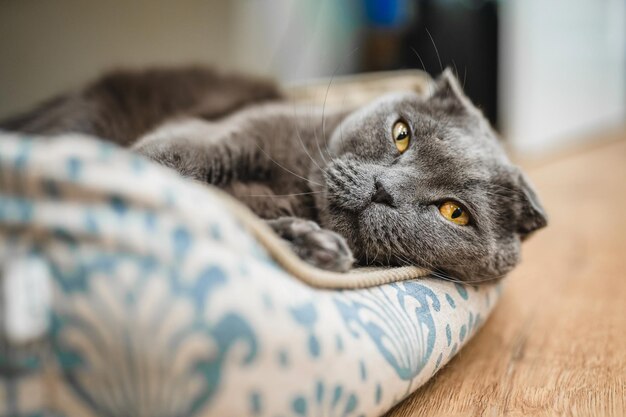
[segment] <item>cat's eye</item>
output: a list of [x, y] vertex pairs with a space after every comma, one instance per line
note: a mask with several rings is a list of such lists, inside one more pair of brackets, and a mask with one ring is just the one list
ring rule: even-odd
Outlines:
[[458, 204], [452, 201], [446, 201], [439, 206], [439, 211], [443, 217], [452, 222], [460, 225], [464, 226], [468, 224], [470, 219], [469, 215], [465, 209], [464, 209]]
[[393, 126], [392, 131], [392, 137], [396, 146], [399, 152], [402, 153], [407, 150], [410, 142], [410, 131], [408, 126], [405, 122], [401, 121], [397, 121]]

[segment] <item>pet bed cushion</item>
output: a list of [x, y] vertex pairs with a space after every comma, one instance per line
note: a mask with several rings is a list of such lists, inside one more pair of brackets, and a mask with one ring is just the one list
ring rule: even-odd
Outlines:
[[45, 139], [0, 134], [0, 247], [1, 285], [0, 415], [119, 416], [375, 416], [383, 413], [430, 378], [472, 337], [489, 313], [500, 292], [498, 285], [466, 286], [425, 277], [420, 269], [376, 270], [344, 275], [325, 273], [299, 263], [262, 223], [240, 206], [213, 189], [182, 178], [174, 172], [110, 144], [76, 134]]

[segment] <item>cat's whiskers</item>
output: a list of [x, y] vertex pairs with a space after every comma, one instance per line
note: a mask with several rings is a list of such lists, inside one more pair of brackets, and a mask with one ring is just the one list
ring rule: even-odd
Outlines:
[[366, 266], [368, 266], [375, 263], [378, 257], [380, 251], [380, 247], [379, 245], [376, 249], [376, 253], [373, 257], [370, 263], [366, 262]]
[[[414, 47], [412, 46], [410, 46], [410, 48], [416, 56], [420, 62], [422, 67], [423, 72], [427, 72], [423, 61], [421, 57]], [[428, 83], [429, 92], [429, 96], [433, 94], [434, 92], [434, 87], [433, 83]]]
[[440, 56], [438, 49], [432, 36], [430, 32], [426, 27], [425, 29], [428, 35], [435, 50], [436, 55], [440, 66], [440, 70], [443, 72], [444, 70]]
[[346, 55], [335, 69], [332, 74], [326, 91], [322, 108], [322, 116], [321, 114], [322, 122], [322, 137], [327, 154], [332, 161], [332, 155], [328, 147], [328, 140], [326, 136], [325, 127], [326, 122], [325, 113], [325, 109], [330, 88], [335, 77], [340, 68], [342, 67], [344, 62], [354, 54], [359, 48], [355, 47], [350, 53]]
[[[345, 144], [343, 134], [343, 124], [341, 121], [339, 125], [340, 135], [341, 145], [343, 149], [345, 146]], [[342, 99], [342, 109], [345, 108], [345, 102], [346, 96], [345, 93]]]
[[454, 68], [454, 73], [457, 79], [459, 79], [460, 78], [458, 68], [454, 59], [452, 59], [452, 63]]
[[494, 188], [498, 188], [506, 191], [513, 194], [517, 194], [522, 195], [524, 194], [522, 190], [510, 188], [500, 184], [497, 184], [493, 183], [495, 184], [490, 184], [489, 187]]
[[462, 280], [453, 278], [446, 274], [439, 272], [433, 272], [433, 276], [434, 276], [445, 281], [461, 284], [468, 285], [480, 284], [497, 281], [505, 277], [505, 275], [491, 276], [485, 276], [484, 279], [474, 279], [467, 281]]
[[[431, 265], [427, 266], [432, 271], [432, 275], [440, 279], [450, 282], [469, 285], [477, 283], [483, 283], [500, 280], [507, 274], [495, 275], [473, 274], [471, 280], [467, 281], [455, 278]], [[453, 264], [452, 266], [460, 266], [462, 267], [466, 265], [461, 263], [457, 264]], [[476, 277], [481, 279], [473, 279]], [[423, 263], [428, 264], [428, 261]]]
[[400, 266], [404, 266], [406, 264], [411, 264], [411, 263], [404, 255], [400, 254], [394, 254], [394, 256], [400, 261]]
[[299, 128], [299, 117], [297, 114], [295, 101], [294, 103], [293, 109], [294, 111], [294, 126], [296, 130], [297, 136], [299, 140], [301, 146], [305, 153], [308, 157], [320, 170], [320, 171], [325, 172], [325, 171], [310, 154], [307, 149], [302, 138], [301, 132]]
[[281, 168], [287, 172], [292, 174], [293, 175], [310, 183], [318, 186], [323, 187], [323, 185], [304, 177], [295, 173], [276, 161], [264, 150], [257, 144], [259, 143], [255, 143], [255, 144], [259, 150], [265, 154], [269, 159]]
[[310, 192], [293, 193], [287, 194], [255, 194], [243, 195], [240, 197], [267, 197], [272, 198], [289, 197], [294, 196], [311, 195], [323, 193], [320, 191], [312, 191]]
[[[470, 285], [476, 283], [483, 283], [500, 280], [507, 274], [503, 274], [495, 276], [489, 276], [482, 274], [476, 274], [471, 277], [473, 277], [471, 281], [466, 281], [457, 279], [442, 271], [432, 263], [424, 259], [417, 263], [413, 261], [405, 254], [400, 242], [394, 239], [390, 239], [389, 242], [394, 251], [393, 256], [397, 259], [401, 261], [401, 265], [407, 265], [420, 266], [431, 270], [431, 275], [437, 278], [450, 282]], [[390, 264], [391, 253], [387, 252], [387, 264]], [[451, 265], [452, 266], [464, 266], [463, 262]]]
[[330, 158], [330, 152], [328, 148], [328, 145], [325, 130], [325, 121], [326, 123], [325, 114], [325, 109], [328, 96], [331, 85], [336, 73], [340, 67], [340, 65], [339, 64], [331, 76], [325, 95], [322, 110], [322, 116], [321, 114], [322, 122], [322, 139], [328, 155]]
[[318, 151], [318, 153], [324, 162], [325, 165], [328, 165], [328, 161], [325, 158], [319, 143], [319, 139], [318, 135], [317, 130], [314, 125], [313, 130], [313, 136], [315, 140], [315, 143], [317, 147]]
[[467, 66], [465, 66], [464, 69], [464, 74], [462, 88], [465, 89], [466, 78], [467, 74]]

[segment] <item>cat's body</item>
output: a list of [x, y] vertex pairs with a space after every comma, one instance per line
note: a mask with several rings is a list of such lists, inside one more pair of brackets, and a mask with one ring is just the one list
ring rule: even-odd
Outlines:
[[[309, 178], [313, 169], [320, 169], [329, 159], [326, 141], [320, 128], [322, 117], [321, 109], [309, 109], [306, 115], [294, 118], [294, 105], [290, 103], [266, 103], [252, 106], [219, 120], [209, 121], [193, 118], [183, 118], [168, 122], [138, 140], [134, 146], [135, 150], [179, 171], [182, 175], [216, 185], [226, 190], [248, 205], [259, 216], [268, 219], [284, 216], [294, 216], [318, 221], [318, 212], [312, 192], [315, 181]], [[324, 117], [327, 129], [334, 129], [346, 112], [326, 111]]]
[[[360, 264], [420, 264], [463, 280], [478, 281], [497, 278], [512, 268], [518, 260], [520, 239], [545, 224], [545, 218], [534, 194], [517, 168], [508, 162], [485, 119], [462, 94], [453, 76], [448, 71], [440, 78], [433, 94], [426, 98], [410, 92], [389, 96], [358, 110], [300, 107], [283, 99], [279, 90], [270, 83], [243, 77], [220, 75], [209, 70], [190, 69], [117, 73], [104, 78], [80, 92], [56, 99], [31, 113], [0, 124], [0, 128], [47, 134], [76, 131], [92, 134], [128, 146], [162, 164], [174, 168], [183, 175], [221, 187], [245, 203], [288, 241], [302, 258], [325, 269], [346, 270], [352, 265], [352, 252]], [[471, 220], [460, 226], [457, 219], [441, 217], [447, 201], [458, 202]], [[398, 126], [405, 127], [402, 149], [392, 136]]]

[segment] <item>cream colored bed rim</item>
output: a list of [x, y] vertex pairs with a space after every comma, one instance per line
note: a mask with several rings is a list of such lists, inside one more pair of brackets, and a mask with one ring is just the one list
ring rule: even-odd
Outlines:
[[217, 191], [226, 206], [230, 208], [232, 213], [254, 236], [280, 266], [295, 278], [313, 287], [331, 289], [354, 289], [371, 287], [389, 283], [425, 277], [430, 274], [430, 270], [415, 266], [364, 268], [357, 268], [347, 273], [333, 272], [317, 268], [301, 260], [277, 234], [262, 220], [241, 203], [222, 191]]

